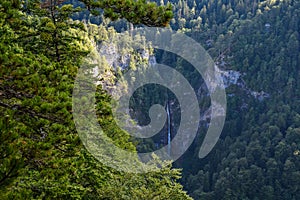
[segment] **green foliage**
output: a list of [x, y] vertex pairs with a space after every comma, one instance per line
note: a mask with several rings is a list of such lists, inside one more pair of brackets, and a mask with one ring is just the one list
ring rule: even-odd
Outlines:
[[[60, 0], [46, 1], [41, 7], [39, 1], [27, 1], [26, 7], [18, 1], [3, 0], [0, 4], [0, 110], [2, 114], [0, 121], [0, 199], [190, 199], [177, 182], [180, 177], [180, 170], [171, 169], [170, 163], [161, 163], [158, 159], [153, 165], [164, 165], [162, 170], [139, 175], [118, 172], [100, 163], [85, 150], [76, 132], [72, 119], [71, 97], [74, 79], [79, 65], [94, 46], [106, 46], [118, 48], [117, 40], [126, 48], [117, 52], [121, 59], [131, 54], [130, 61], [124, 71], [120, 68], [111, 68], [110, 63], [105, 57], [93, 58], [98, 64], [100, 84], [96, 92], [98, 121], [116, 146], [133, 151], [140, 150], [153, 150], [155, 140], [132, 141], [128, 133], [117, 127], [111, 113], [110, 103], [111, 98], [105, 90], [110, 91], [121, 74], [129, 69], [143, 71], [146, 63], [131, 46], [146, 50], [152, 53], [153, 49], [140, 38], [134, 38], [139, 41], [136, 45], [129, 34], [123, 34], [121, 40], [115, 29], [119, 31], [133, 28], [127, 22], [152, 26], [166, 26], [169, 22], [172, 28], [184, 32], [202, 44], [217, 62], [225, 61], [225, 67], [245, 73], [242, 78], [248, 88], [257, 91], [264, 91], [271, 95], [268, 99], [260, 100], [254, 98], [238, 86], [230, 86], [227, 90], [233, 96], [228, 96], [228, 111], [226, 124], [219, 142], [207, 158], [199, 161], [197, 157], [198, 147], [206, 130], [201, 130], [196, 141], [185, 155], [175, 165], [184, 167], [182, 183], [191, 196], [198, 199], [299, 199], [300, 161], [300, 135], [299, 68], [299, 1], [246, 1], [242, 0], [216, 1], [173, 0], [164, 7], [165, 1], [147, 2], [143, 0], [68, 1], [61, 4]], [[147, 123], [147, 116], [142, 115], [159, 98], [164, 104], [167, 99], [175, 103], [175, 98], [164, 90], [160, 91], [155, 87], [149, 87], [137, 92], [132, 99], [133, 105], [146, 95], [152, 94], [132, 115], [143, 123]], [[181, 73], [198, 89], [204, 90], [200, 78], [187, 62], [165, 52], [155, 51], [158, 62], [174, 66]], [[201, 98], [199, 104], [203, 110], [209, 106], [209, 97]], [[71, 20], [70, 17], [100, 23], [100, 26]], [[180, 115], [173, 115], [174, 129]], [[115, 26], [107, 29], [106, 25]], [[124, 84], [124, 92], [128, 85]]]
[[[263, 100], [256, 99], [245, 92], [245, 88], [234, 86], [227, 87], [227, 92], [234, 95], [228, 97], [228, 110], [226, 123], [219, 142], [207, 158], [199, 161], [196, 156], [199, 147], [195, 145], [193, 150], [186, 153], [184, 158], [176, 165], [183, 167], [183, 183], [190, 195], [196, 199], [299, 199], [299, 183], [297, 179], [300, 170], [298, 133], [299, 125], [299, 77], [299, 36], [298, 32], [299, 26], [299, 3], [294, 1], [233, 1], [198, 1], [171, 1], [175, 6], [175, 20], [171, 21], [171, 28], [180, 29], [198, 41], [202, 43], [217, 63], [225, 62], [223, 69], [234, 69], [244, 74], [242, 78], [246, 86], [256, 91], [265, 91], [271, 96]], [[181, 68], [188, 68], [187, 64], [180, 62]], [[202, 20], [200, 24], [194, 22], [198, 18]], [[178, 63], [178, 59], [170, 63]], [[197, 141], [201, 142], [201, 135]], [[190, 78], [195, 81], [199, 78]], [[163, 59], [169, 59], [165, 55]]]
[[[22, 141], [19, 137], [18, 132], [22, 131], [23, 126], [17, 126], [16, 122], [12, 119], [13, 113], [6, 112], [2, 112], [4, 115], [0, 122], [1, 133], [0, 137], [2, 142], [0, 148], [1, 156], [0, 161], [1, 159], [0, 170], [0, 186], [4, 186], [6, 185], [10, 186], [13, 181], [18, 175], [18, 171], [20, 167], [22, 167], [23, 161], [22, 157], [17, 149], [21, 147], [22, 145]], [[1, 193], [2, 193], [6, 192], [2, 190]]]
[[[81, 22], [72, 21], [69, 17], [79, 10], [70, 5], [59, 5], [60, 1], [45, 2], [41, 7], [38, 1], [25, 1], [29, 4], [22, 4], [18, 1], [4, 1], [0, 2], [0, 34], [0, 110], [2, 114], [0, 121], [0, 199], [156, 199], [167, 199], [171, 196], [181, 199], [190, 199], [177, 181], [180, 177], [180, 170], [170, 169], [170, 165], [165, 165], [161, 171], [138, 175], [119, 172], [102, 164], [89, 154], [82, 144], [76, 131], [72, 116], [72, 96], [74, 80], [78, 69], [84, 57], [91, 49], [91, 44], [87, 41], [85, 28]], [[98, 99], [97, 106], [99, 121], [105, 125], [107, 132], [115, 141], [121, 147], [135, 150], [134, 145], [128, 141], [129, 137], [128, 133], [122, 131], [113, 123], [109, 105], [110, 97], [103, 89], [99, 88], [97, 95]], [[112, 31], [97, 27], [97, 40], [105, 40]], [[102, 82], [110, 82], [110, 76], [103, 76]], [[107, 71], [107, 66], [100, 70], [102, 72]], [[153, 10], [164, 9], [153, 6]], [[145, 5], [139, 1], [139, 6]], [[160, 20], [154, 23], [163, 23]]]
[[104, 10], [104, 16], [115, 20], [119, 18], [126, 18], [130, 22], [134, 24], [143, 24], [149, 26], [166, 26], [169, 22], [173, 16], [172, 12], [172, 8], [170, 4], [166, 6], [158, 6], [152, 2], [146, 2], [146, 0], [139, 0], [135, 1], [129, 0], [102, 0], [96, 1], [82, 0], [88, 8], [92, 9], [92, 14], [100, 14], [96, 9], [100, 8]]

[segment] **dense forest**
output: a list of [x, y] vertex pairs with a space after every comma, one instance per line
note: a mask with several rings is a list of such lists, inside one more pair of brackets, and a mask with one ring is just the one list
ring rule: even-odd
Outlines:
[[[299, 199], [300, 174], [299, 149], [299, 81], [300, 48], [299, 43], [300, 14], [299, 1], [179, 1], [174, 3], [176, 10], [175, 20], [171, 21], [171, 26], [175, 29], [181, 29], [204, 45], [220, 67], [226, 70], [237, 70], [241, 75], [237, 83], [226, 88], [228, 105], [226, 122], [220, 139], [213, 152], [203, 160], [196, 159], [197, 151], [192, 149], [183, 156], [183, 161], [177, 165], [184, 168], [184, 178], [182, 182], [190, 195], [196, 199]], [[253, 96], [249, 89], [265, 95]]]
[[[188, 199], [275, 199], [300, 200], [300, 78], [300, 2], [295, 0], [170, 0], [151, 1], [139, 0], [44, 0], [1, 0], [0, 8], [0, 112], [0, 199]], [[180, 122], [180, 105], [174, 94], [165, 88], [148, 85], [136, 91], [131, 99], [131, 118], [140, 126], [149, 123], [148, 109], [155, 103], [165, 106], [169, 117], [164, 127], [157, 135], [147, 139], [136, 139], [116, 124], [111, 108], [111, 92], [126, 71], [144, 71], [150, 66], [157, 63], [171, 66], [182, 74], [190, 82], [197, 94], [201, 115], [206, 117], [199, 125], [197, 136], [187, 151], [175, 162], [165, 162], [153, 155], [154, 165], [157, 170], [138, 174], [117, 170], [98, 161], [84, 146], [73, 120], [72, 97], [76, 75], [83, 63], [96, 70], [96, 111], [97, 119], [103, 130], [116, 146], [131, 152], [149, 152], [167, 145], [170, 139], [174, 138]], [[201, 76], [188, 61], [169, 52], [156, 49], [141, 36], [132, 36], [131, 31], [142, 26], [166, 27], [191, 37], [205, 48], [223, 74], [223, 80], [226, 86], [227, 108], [225, 124], [217, 144], [205, 158], [199, 159], [198, 154], [210, 120], [210, 101], [209, 92]], [[125, 93], [130, 83], [121, 82], [123, 89], [120, 93]], [[132, 83], [136, 79], [132, 72]], [[165, 33], [157, 31], [157, 35]]]

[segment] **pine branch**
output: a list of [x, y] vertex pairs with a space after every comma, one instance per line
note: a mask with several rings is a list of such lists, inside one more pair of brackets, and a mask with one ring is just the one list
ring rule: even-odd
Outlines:
[[57, 123], [61, 124], [65, 124], [64, 120], [60, 119], [57, 117], [53, 117], [41, 114], [36, 112], [32, 110], [17, 104], [11, 105], [0, 101], [0, 106], [6, 108], [13, 110], [20, 114], [26, 114], [31, 116], [32, 117], [36, 117], [44, 119]]

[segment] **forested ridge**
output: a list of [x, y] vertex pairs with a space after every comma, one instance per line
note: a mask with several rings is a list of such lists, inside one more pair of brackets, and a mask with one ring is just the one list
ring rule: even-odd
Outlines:
[[239, 71], [242, 75], [240, 81], [249, 88], [261, 92], [266, 92], [269, 96], [263, 99], [255, 98], [245, 91], [245, 87], [237, 85], [231, 85], [226, 89], [228, 106], [226, 122], [220, 140], [212, 152], [203, 160], [197, 159], [197, 150], [191, 150], [183, 157], [183, 161], [177, 166], [184, 166], [184, 178], [182, 182], [193, 198], [198, 199], [299, 199], [300, 173], [299, 152], [299, 84], [299, 66], [300, 62], [299, 29], [300, 25], [299, 16], [299, 1], [211, 1], [174, 1], [176, 10], [175, 21], [171, 21], [171, 25], [184, 31], [204, 45], [222, 69]]
[[[300, 2], [295, 0], [269, 0], [265, 1], [231, 0], [164, 0], [148, 2], [142, 0], [134, 1], [105, 0], [101, 1], [77, 0], [62, 1], [58, 0], [29, 0], [25, 1], [13, 0], [2, 0], [0, 4], [0, 127], [0, 199], [192, 199], [287, 199], [300, 199], [300, 43]], [[202, 92], [198, 97], [200, 109], [207, 110], [210, 105], [207, 93], [203, 80], [188, 62], [167, 52], [157, 50], [140, 38], [131, 38], [130, 30], [144, 25], [149, 26], [165, 26], [190, 36], [204, 47], [221, 70], [238, 72], [240, 76], [236, 83], [230, 84], [226, 87], [227, 99], [227, 112], [225, 125], [218, 143], [206, 158], [198, 159], [198, 152], [207, 128], [205, 122], [200, 124], [197, 137], [186, 153], [172, 165], [157, 160], [157, 164], [165, 166], [160, 170], [143, 174], [120, 172], [104, 165], [92, 156], [84, 147], [75, 128], [72, 113], [72, 95], [75, 78], [79, 68], [87, 56], [91, 56], [96, 47], [102, 57], [91, 57], [98, 62], [99, 83], [96, 95], [98, 121], [106, 133], [118, 147], [131, 151], [145, 152], [154, 150], [165, 144], [166, 126], [156, 137], [140, 140], [131, 137], [128, 133], [117, 126], [112, 115], [110, 105], [111, 98], [110, 92], [118, 78], [127, 70], [143, 70], [151, 58], [155, 57], [157, 62], [172, 66], [184, 75], [194, 88]], [[171, 92], [150, 86], [137, 91], [132, 99], [132, 104], [138, 104], [132, 115], [139, 125], [148, 124], [147, 110], [158, 99], [162, 105], [171, 102], [172, 128], [175, 132], [178, 127], [180, 107], [175, 96]], [[128, 48], [120, 50], [116, 47], [118, 41]], [[144, 52], [137, 52], [129, 46], [139, 46]], [[102, 52], [101, 46], [113, 50]]]

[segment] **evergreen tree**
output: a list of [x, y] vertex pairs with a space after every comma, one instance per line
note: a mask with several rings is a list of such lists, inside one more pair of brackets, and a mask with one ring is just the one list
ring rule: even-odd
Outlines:
[[[84, 27], [82, 23], [75, 22], [70, 19], [71, 15], [79, 10], [70, 5], [61, 5], [61, 1], [47, 1], [42, 4], [37, 1], [27, 1], [27, 4], [16, 1], [5, 0], [0, 2], [0, 30], [1, 34], [0, 41], [0, 110], [3, 115], [0, 119], [0, 199], [7, 199], [146, 199], [158, 198], [165, 199], [173, 196], [177, 199], [190, 199], [182, 189], [182, 186], [175, 181], [179, 178], [179, 171], [170, 169], [170, 165], [166, 165], [161, 171], [140, 175], [118, 172], [100, 163], [85, 150], [76, 131], [72, 117], [72, 107], [71, 100], [74, 80], [79, 66], [91, 48], [85, 37]], [[132, 143], [128, 142], [129, 134], [120, 130], [110, 121], [113, 119], [108, 107], [110, 100], [109, 95], [100, 88], [97, 93], [98, 99], [97, 107], [99, 120], [110, 132], [111, 136], [122, 148], [135, 149]], [[156, 24], [163, 24], [167, 22], [166, 17], [162, 20], [153, 18]], [[147, 3], [140, 1], [131, 3], [137, 8]], [[164, 7], [159, 8], [151, 4], [146, 4], [155, 10], [163, 11]], [[119, 17], [126, 17], [127, 14], [120, 14]], [[159, 15], [165, 13], [160, 11]], [[119, 8], [122, 8], [119, 1]], [[95, 3], [91, 7], [96, 7]], [[136, 20], [137, 23], [143, 23]]]

